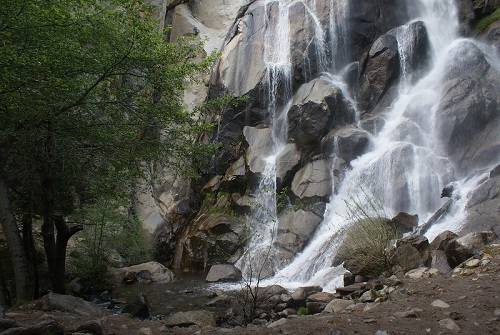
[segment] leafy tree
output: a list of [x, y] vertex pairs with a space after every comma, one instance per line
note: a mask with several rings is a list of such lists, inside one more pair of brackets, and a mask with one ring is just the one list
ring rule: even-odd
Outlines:
[[[134, 179], [151, 173], [155, 164], [176, 166], [187, 172], [194, 172], [193, 163], [211, 149], [195, 140], [198, 133], [208, 126], [182, 106], [181, 97], [189, 82], [210, 65], [214, 54], [199, 62], [194, 59], [202, 52], [201, 44], [186, 40], [171, 43], [165, 41], [165, 30], [157, 29], [149, 6], [133, 0], [85, 0], [63, 1], [29, 0], [0, 0], [0, 218], [4, 232], [11, 232], [18, 237], [8, 238], [14, 264], [21, 266], [16, 273], [16, 283], [26, 274], [25, 257], [15, 252], [19, 234], [13, 214], [24, 212], [39, 213], [43, 216], [42, 235], [54, 292], [64, 292], [64, 256], [67, 240], [82, 227], [66, 223], [61, 215], [67, 215], [82, 203], [90, 203], [127, 185], [133, 188]], [[16, 289], [18, 298], [26, 297], [26, 284]]]

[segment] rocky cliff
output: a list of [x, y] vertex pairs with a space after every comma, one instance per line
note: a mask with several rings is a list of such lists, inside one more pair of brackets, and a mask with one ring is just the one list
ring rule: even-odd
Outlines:
[[[186, 95], [186, 104], [192, 105], [225, 93], [245, 99], [216, 117], [217, 131], [207, 136], [223, 145], [203, 180], [192, 182], [168, 178], [140, 196], [138, 208], [141, 218], [155, 235], [161, 260], [181, 269], [202, 270], [215, 263], [236, 261], [259, 232], [254, 229], [261, 220], [272, 232], [272, 264], [269, 274], [285, 267], [312, 241], [325, 224], [336, 225], [332, 212], [337, 211], [340, 203], [361, 188], [376, 195], [393, 212], [406, 211], [419, 214], [425, 221], [445, 203], [440, 198], [441, 189], [450, 183], [456, 186], [451, 210], [435, 222], [456, 220], [455, 231], [490, 230], [500, 234], [499, 208], [500, 178], [496, 167], [500, 162], [500, 111], [498, 23], [492, 23], [484, 32], [476, 32], [473, 27], [479, 19], [486, 18], [499, 8], [498, 1], [459, 0], [455, 1], [307, 0], [300, 1], [242, 0], [155, 0], [162, 24], [171, 25], [169, 39], [189, 35], [206, 41], [205, 51], [220, 50], [220, 56], [205, 86], [193, 87]], [[449, 18], [441, 35], [454, 35], [447, 39], [436, 32], [436, 19], [442, 16]], [[466, 211], [459, 217], [452, 215]]]

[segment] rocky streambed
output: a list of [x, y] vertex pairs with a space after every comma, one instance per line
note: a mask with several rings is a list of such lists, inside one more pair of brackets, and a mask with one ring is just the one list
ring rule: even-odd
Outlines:
[[[52, 294], [34, 303], [8, 310], [4, 317], [0, 319], [0, 334], [31, 334], [35, 328], [41, 333], [54, 334], [158, 334], [166, 333], [185, 334], [380, 334], [451, 334], [457, 332], [467, 334], [500, 334], [500, 244], [486, 244], [469, 236], [447, 241], [454, 244], [458, 240], [475, 240], [479, 249], [449, 272], [443, 273], [437, 268], [421, 267], [393, 277], [376, 279], [356, 282], [332, 293], [321, 292], [319, 287], [303, 287], [290, 292], [276, 285], [261, 289], [261, 298], [255, 319], [246, 326], [239, 325], [236, 298], [227, 291], [215, 290], [211, 293], [203, 288], [203, 279], [197, 276], [191, 278], [179, 276], [176, 282], [168, 284], [154, 284], [136, 283], [127, 287], [141, 290], [149, 302], [164, 301], [164, 307], [175, 302], [178, 309], [163, 317], [137, 318], [128, 313], [116, 315], [98, 308], [92, 304], [70, 296], [59, 296]], [[300, 316], [296, 314], [301, 306], [313, 315]], [[194, 289], [182, 291], [182, 284], [190, 285]]]

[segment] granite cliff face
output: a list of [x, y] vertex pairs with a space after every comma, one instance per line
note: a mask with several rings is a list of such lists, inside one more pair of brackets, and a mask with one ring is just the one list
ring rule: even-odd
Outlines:
[[[342, 203], [363, 191], [377, 196], [390, 211], [418, 213], [423, 223], [445, 203], [440, 198], [441, 189], [452, 182], [456, 187], [450, 212], [435, 223], [435, 228], [471, 231], [476, 227], [500, 232], [499, 185], [498, 172], [488, 173], [500, 163], [500, 111], [498, 25], [494, 24], [481, 35], [472, 38], [472, 23], [498, 9], [498, 2], [456, 0], [385, 1], [275, 0], [234, 1], [214, 0], [168, 1], [155, 0], [162, 24], [171, 25], [170, 39], [188, 35], [205, 40], [205, 51], [220, 50], [220, 56], [205, 86], [193, 87], [186, 95], [186, 105], [192, 105], [225, 93], [246, 99], [217, 117], [217, 132], [207, 136], [223, 144], [203, 184], [169, 178], [140, 195], [138, 208], [141, 218], [156, 236], [160, 258], [174, 267], [200, 271], [215, 263], [230, 262], [247, 269], [257, 259], [270, 258], [265, 273], [271, 275], [296, 262], [299, 251], [310, 256], [311, 275], [324, 268], [335, 249], [336, 227], [327, 231], [326, 226], [340, 226], [338, 212], [342, 216]], [[251, 245], [272, 245], [265, 250], [251, 249], [252, 257], [245, 259]], [[298, 282], [311, 279], [299, 277]]]

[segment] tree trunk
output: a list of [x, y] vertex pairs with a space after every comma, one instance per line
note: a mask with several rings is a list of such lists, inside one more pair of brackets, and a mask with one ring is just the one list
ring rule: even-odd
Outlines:
[[52, 216], [54, 213], [54, 184], [53, 167], [52, 163], [54, 159], [53, 156], [53, 131], [51, 122], [47, 121], [45, 125], [46, 135], [40, 151], [42, 154], [40, 157], [42, 192], [43, 214], [42, 234], [49, 273], [51, 277], [52, 284], [56, 278], [54, 273], [56, 252], [55, 233], [54, 224]]
[[28, 291], [29, 283], [29, 273], [27, 260], [20, 233], [10, 206], [7, 189], [4, 179], [0, 175], [0, 220], [7, 242], [13, 266], [16, 288], [16, 297], [17, 301], [29, 299]]
[[79, 231], [83, 230], [83, 225], [79, 224], [70, 226], [68, 225], [63, 217], [59, 215], [53, 215], [53, 221], [57, 230], [57, 235], [55, 247], [56, 253], [55, 253], [53, 274], [52, 279], [52, 284], [53, 292], [60, 294], [65, 294], [65, 270], [66, 252], [67, 244], [69, 240], [73, 235]]
[[33, 284], [33, 290], [32, 295], [33, 299], [39, 299], [39, 286], [38, 265], [38, 261], [34, 241], [32, 228], [33, 224], [32, 215], [30, 214], [24, 214], [22, 222], [23, 237], [25, 252], [27, 256], [28, 262], [31, 267], [31, 275], [32, 280], [30, 280]]

